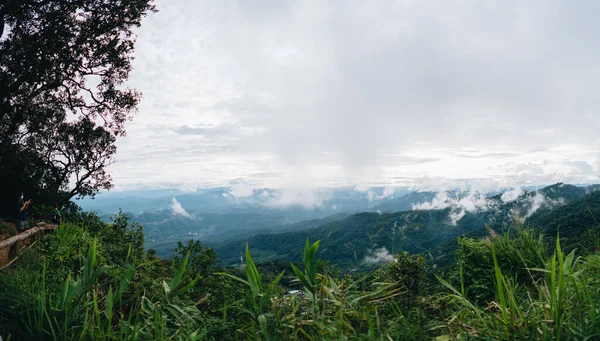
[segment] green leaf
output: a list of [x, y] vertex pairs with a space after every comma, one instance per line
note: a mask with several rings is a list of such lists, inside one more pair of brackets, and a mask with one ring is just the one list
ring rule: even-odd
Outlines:
[[110, 287], [106, 297], [105, 314], [106, 317], [109, 324], [111, 323], [113, 310], [113, 301], [114, 297], [112, 289], [112, 287]]
[[247, 285], [249, 285], [248, 281], [245, 280], [236, 276], [227, 273], [221, 272], [217, 272], [219, 273], [215, 273], [215, 274], [223, 276], [226, 276], [231, 278], [235, 280], [243, 283]]
[[177, 288], [172, 292], [172, 296], [176, 296], [181, 294], [194, 287], [200, 277], [195, 278], [195, 279], [184, 285], [179, 288]]
[[190, 253], [188, 252], [184, 258], [182, 262], [176, 271], [174, 276], [171, 281], [170, 288], [176, 288], [180, 286], [183, 281], [183, 279], [187, 266], [189, 259]]
[[115, 298], [120, 301], [121, 296], [122, 296], [126, 289], [128, 284], [131, 280], [135, 271], [136, 267], [135, 262], [128, 267], [128, 268], [123, 275], [120, 282]]
[[168, 283], [164, 280], [163, 279], [162, 283], [165, 295], [168, 297], [169, 297], [171, 292], [171, 288]]
[[83, 278], [85, 283], [89, 283], [92, 272], [94, 269], [96, 261], [96, 239], [93, 239], [91, 244], [88, 250], [88, 254], [84, 268], [84, 274]]
[[316, 286], [317, 282], [316, 266], [317, 266], [315, 259], [315, 255], [318, 248], [320, 244], [320, 241], [315, 242], [312, 246], [309, 246], [309, 242], [307, 237], [305, 244], [305, 248], [303, 257], [303, 261], [308, 279], [312, 285], [312, 286]]
[[254, 263], [250, 254], [248, 245], [246, 245], [246, 262], [247, 260], [246, 269], [246, 273], [249, 285], [252, 293], [255, 298], [260, 292], [261, 290], [261, 277]]
[[298, 278], [305, 288], [305, 289], [311, 293], [314, 293], [314, 288], [311, 283], [307, 280], [306, 276], [293, 264], [291, 264], [292, 269]]

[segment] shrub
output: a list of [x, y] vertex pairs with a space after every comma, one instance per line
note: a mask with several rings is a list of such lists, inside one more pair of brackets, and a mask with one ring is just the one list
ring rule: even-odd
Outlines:
[[[567, 255], [561, 250], [560, 239], [557, 238], [556, 249], [553, 255], [547, 259], [543, 268], [527, 270], [541, 274], [539, 279], [534, 281], [534, 288], [521, 285], [512, 278], [508, 272], [503, 271], [501, 262], [492, 243], [492, 254], [493, 264], [490, 269], [494, 272], [494, 297], [484, 304], [477, 304], [447, 282], [440, 280], [449, 290], [440, 300], [450, 304], [450, 312], [445, 323], [451, 335], [456, 335], [459, 340], [481, 339], [486, 340], [591, 340], [600, 337], [599, 313], [600, 309], [600, 290], [597, 273], [600, 263], [596, 255], [576, 259], [573, 252]], [[530, 250], [516, 250], [522, 254], [532, 254], [537, 258], [537, 253]]]
[[398, 285], [404, 293], [401, 297], [405, 297], [402, 303], [410, 304], [415, 298], [423, 293], [426, 285], [427, 276], [426, 275], [426, 263], [425, 258], [421, 255], [412, 255], [407, 252], [404, 252], [398, 255], [394, 255], [394, 260], [387, 265], [385, 269], [389, 279]]
[[14, 224], [5, 222], [2, 220], [0, 220], [0, 235], [5, 234], [9, 236], [13, 236], [17, 234], [17, 232], [16, 228]]
[[458, 237], [458, 249], [455, 255], [457, 266], [450, 274], [451, 282], [460, 287], [461, 293], [478, 302], [489, 301], [494, 295], [493, 287], [495, 282], [492, 253], [494, 249], [500, 267], [503, 272], [515, 277], [517, 282], [526, 285], [532, 285], [543, 276], [538, 272], [530, 270], [536, 268], [544, 268], [548, 251], [543, 235], [531, 229], [526, 229], [518, 226], [502, 234], [497, 234], [489, 228], [489, 236], [482, 239], [476, 239], [465, 237]]

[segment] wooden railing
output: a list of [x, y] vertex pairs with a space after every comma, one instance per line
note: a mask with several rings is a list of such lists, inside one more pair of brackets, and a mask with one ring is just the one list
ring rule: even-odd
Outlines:
[[[57, 227], [57, 225], [53, 225], [42, 223], [38, 223], [38, 225], [16, 235], [0, 241], [0, 250], [10, 248], [8, 253], [9, 257], [7, 264], [0, 264], [0, 270], [9, 267], [12, 263], [18, 259], [20, 248], [20, 242], [28, 239], [37, 235], [38, 233], [48, 231], [55, 230]], [[32, 247], [34, 244], [38, 241], [36, 241], [28, 246]]]

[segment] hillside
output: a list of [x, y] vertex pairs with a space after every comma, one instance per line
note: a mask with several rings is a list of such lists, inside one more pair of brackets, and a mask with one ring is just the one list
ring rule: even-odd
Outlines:
[[[596, 220], [600, 217], [600, 193], [598, 185], [594, 185], [586, 187], [579, 187], [561, 184], [556, 184], [539, 190], [553, 200], [566, 199], [564, 204], [544, 207], [539, 209], [524, 221], [524, 225], [533, 229], [545, 235], [548, 243], [554, 244], [556, 237], [560, 232], [561, 241], [566, 251], [578, 248], [582, 251], [594, 247], [596, 241], [600, 240], [600, 220]], [[453, 265], [453, 259], [447, 255], [453, 255], [458, 248], [457, 239], [452, 239], [437, 246], [429, 252], [430, 260], [439, 268], [445, 269]], [[469, 238], [480, 238], [488, 235], [487, 229], [483, 227], [466, 234]], [[495, 222], [488, 225], [496, 231], [502, 231], [514, 225], [499, 224]]]
[[[391, 192], [381, 188], [374, 188], [364, 191], [360, 191], [353, 188], [339, 188], [324, 190], [314, 190], [314, 205], [300, 205], [293, 202], [282, 205], [277, 202], [288, 193], [284, 190], [262, 189], [253, 191], [252, 195], [245, 197], [234, 197], [227, 188], [215, 188], [189, 193], [174, 192], [170, 197], [164, 191], [136, 192], [108, 195], [103, 199], [85, 200], [86, 208], [104, 212], [111, 209], [119, 211], [116, 205], [122, 205], [122, 210], [132, 217], [132, 221], [142, 225], [146, 240], [145, 245], [147, 249], [154, 249], [159, 257], [170, 257], [179, 240], [199, 239], [210, 245], [216, 245], [228, 242], [247, 239], [259, 234], [270, 234], [299, 231], [317, 227], [352, 214], [362, 212], [395, 212], [409, 210], [415, 205], [422, 204], [433, 199], [437, 193], [431, 192], [410, 192], [401, 188]], [[103, 214], [100, 218], [109, 223], [112, 214]]]
[[598, 238], [598, 234], [600, 225], [600, 191], [595, 191], [577, 200], [570, 202], [565, 205], [551, 209], [542, 210], [527, 220], [526, 224], [543, 233], [550, 238], [554, 238], [558, 235], [560, 235], [561, 240], [567, 249], [571, 249], [577, 247], [590, 247], [594, 244], [592, 238]]
[[[179, 245], [172, 260], [160, 260], [151, 252], [143, 252], [143, 229], [121, 213], [109, 225], [93, 214], [81, 213], [29, 249], [8, 269], [0, 271], [0, 336], [15, 340], [114, 339], [161, 339], [188, 340], [178, 335], [194, 335], [200, 330], [203, 336], [191, 339], [226, 340], [252, 339], [257, 334], [260, 340], [313, 339], [339, 339], [360, 340], [371, 332], [393, 340], [449, 340], [462, 335], [477, 339], [569, 339], [599, 334], [597, 318], [580, 319], [600, 307], [598, 273], [600, 238], [589, 238], [597, 228], [596, 215], [600, 215], [600, 192], [559, 184], [534, 191], [525, 192], [507, 199], [501, 196], [489, 198], [460, 192], [450, 199], [436, 195], [437, 206], [448, 204], [447, 208], [386, 213], [361, 213], [348, 216], [340, 215], [263, 229], [268, 232], [250, 238], [241, 269], [219, 266], [213, 249], [195, 239]], [[510, 226], [511, 213], [529, 213], [527, 221], [535, 230], [516, 228], [491, 236], [480, 227], [489, 222], [498, 232]], [[559, 250], [556, 257], [552, 238], [539, 237], [540, 232], [561, 231], [563, 249], [578, 248], [582, 257], [575, 262]], [[245, 240], [220, 245], [216, 250], [232, 264], [239, 262], [240, 251], [245, 251]], [[510, 308], [519, 311], [514, 321], [504, 322], [502, 312], [509, 309], [501, 297], [511, 297]], [[561, 313], [561, 330], [547, 317]], [[553, 299], [550, 293], [558, 290], [569, 305]], [[533, 274], [524, 267], [539, 268], [548, 270]], [[275, 260], [256, 265], [252, 259]], [[307, 239], [321, 242], [302, 247]], [[465, 210], [476, 201], [478, 209]], [[455, 238], [466, 234], [472, 238]]]
[[[443, 243], [449, 242], [456, 247], [454, 239], [458, 236], [473, 233], [480, 235], [485, 235], [485, 224], [497, 230], [503, 230], [513, 224], [515, 215], [529, 219], [560, 208], [566, 203], [582, 199], [586, 194], [596, 190], [598, 186], [580, 187], [559, 183], [538, 190], [526, 191], [508, 199], [501, 194], [488, 198], [470, 193], [455, 193], [456, 199], [445, 199], [446, 208], [434, 210], [421, 210], [390, 213], [360, 213], [335, 222], [304, 231], [291, 232], [277, 235], [269, 234], [261, 234], [247, 239], [224, 243], [214, 247], [219, 259], [225, 264], [233, 265], [239, 263], [239, 255], [247, 242], [259, 261], [275, 259], [299, 260], [300, 255], [298, 251], [290, 246], [303, 242], [307, 237], [311, 240], [321, 240], [321, 247], [319, 257], [345, 267], [356, 267], [370, 261], [385, 260], [390, 254], [405, 251], [413, 253], [425, 253], [435, 261], [445, 266], [452, 262], [452, 257], [448, 257], [448, 252], [452, 253], [453, 247]], [[464, 208], [471, 204], [476, 206], [472, 209]]]
[[[347, 266], [358, 266], [374, 249], [384, 248], [391, 253], [403, 251], [419, 253], [431, 248], [446, 240], [471, 231], [480, 227], [484, 223], [479, 215], [467, 214], [459, 226], [450, 226], [447, 219], [449, 210], [434, 210], [432, 211], [412, 211], [393, 213], [362, 213], [353, 215], [345, 219], [322, 226], [301, 232], [294, 232], [279, 234], [261, 234], [248, 239], [247, 243], [257, 258], [263, 260], [281, 258], [293, 260], [299, 260], [301, 256], [300, 252], [294, 245], [302, 244], [306, 238], [313, 240], [321, 240], [321, 247], [318, 257], [331, 261], [336, 264]], [[233, 264], [239, 257], [239, 253], [245, 246], [246, 241], [236, 241], [214, 247], [218, 257], [226, 264]]]
[[[184, 241], [190, 239], [200, 240], [208, 245], [218, 245], [223, 242], [245, 238], [260, 234], [275, 234], [293, 231], [301, 231], [313, 228], [344, 218], [349, 215], [341, 213], [329, 216], [324, 218], [307, 220], [289, 224], [285, 224], [282, 218], [265, 216], [256, 214], [206, 215], [201, 219], [191, 219], [163, 212], [162, 219], [156, 219], [160, 215], [147, 213], [131, 219], [135, 222], [142, 224], [144, 233], [146, 237], [145, 244], [146, 249], [154, 249], [159, 257], [171, 258], [178, 241]], [[147, 217], [150, 221], [144, 221]]]
[[[456, 267], [442, 277], [422, 255], [400, 254], [365, 274], [341, 273], [316, 257], [330, 257], [331, 252], [315, 243], [301, 248], [302, 242], [285, 250], [290, 255], [304, 253], [302, 263], [296, 262], [292, 272], [288, 261], [256, 265], [247, 250], [243, 270], [217, 267], [215, 253], [197, 241], [181, 245], [171, 261], [161, 260], [143, 250], [143, 233], [137, 226], [129, 224], [127, 215], [119, 215], [113, 224], [103, 223], [97, 216], [81, 215], [72, 223], [66, 223], [25, 251], [11, 267], [0, 272], [0, 337], [12, 340], [103, 340], [237, 340], [244, 339], [267, 340], [364, 340], [367, 334], [383, 340], [450, 340], [460, 338], [494, 340], [529, 340], [578, 339], [598, 335], [597, 317], [581, 318], [599, 309], [598, 254], [589, 253], [575, 262], [560, 251], [552, 258], [554, 248], [544, 246], [544, 240], [529, 230], [459, 243], [464, 269], [459, 280]], [[446, 210], [385, 214], [362, 213], [328, 224], [331, 235], [326, 239], [332, 249], [343, 234], [361, 233], [359, 226], [372, 226], [363, 237], [379, 240], [389, 232], [387, 225], [393, 221], [414, 222], [399, 230], [405, 232], [397, 243], [418, 238], [427, 225], [443, 222]], [[533, 276], [523, 270], [523, 264], [544, 268], [552, 276]], [[560, 315], [561, 322], [557, 325], [547, 314]], [[519, 311], [509, 320], [505, 320], [508, 309]], [[558, 291], [564, 299], [557, 300], [549, 293]], [[297, 241], [288, 238], [281, 243], [289, 245]], [[491, 261], [493, 248], [498, 261]], [[463, 219], [469, 220], [474, 218], [468, 213]], [[342, 245], [354, 240], [339, 240]], [[511, 297], [508, 304], [502, 297]]]
[[412, 209], [413, 205], [420, 204], [431, 201], [436, 196], [436, 192], [422, 192], [416, 191], [394, 198], [392, 198], [383, 203], [374, 206], [374, 210], [378, 210], [382, 212], [392, 212], [407, 211]]

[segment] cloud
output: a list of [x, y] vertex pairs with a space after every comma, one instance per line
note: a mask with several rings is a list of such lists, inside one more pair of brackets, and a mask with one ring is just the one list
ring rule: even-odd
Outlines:
[[466, 215], [467, 211], [459, 208], [460, 209], [454, 209], [450, 212], [449, 217], [451, 225], [456, 225], [458, 221], [459, 221]]
[[393, 196], [395, 193], [395, 188], [391, 186], [389, 186], [384, 188], [383, 192], [381, 194], [377, 194], [377, 192], [371, 189], [367, 190], [366, 195], [367, 193], [367, 200], [371, 201], [375, 201], [384, 199]]
[[501, 198], [501, 200], [505, 203], [509, 203], [514, 201], [518, 199], [523, 193], [522, 189], [519, 187], [520, 188], [516, 188], [510, 189], [502, 193]]
[[229, 194], [235, 197], [248, 197], [252, 195], [253, 195], [254, 191], [250, 184], [246, 181], [242, 179], [243, 180], [237, 180], [233, 181], [229, 188], [228, 194]]
[[454, 225], [465, 216], [467, 212], [472, 213], [488, 211], [488, 210], [497, 208], [497, 204], [495, 201], [488, 199], [486, 195], [477, 191], [469, 190], [465, 192], [452, 192], [446, 191], [438, 192], [432, 201], [419, 204], [412, 204], [412, 210], [440, 210], [450, 208], [449, 220], [452, 225]]
[[191, 219], [195, 219], [192, 215], [187, 212], [176, 199], [174, 196], [170, 207], [173, 213], [174, 214], [182, 216]]
[[471, 189], [464, 191], [446, 191], [438, 192], [434, 198], [429, 202], [418, 204], [413, 204], [413, 210], [434, 210], [451, 209], [448, 216], [451, 225], [456, 225], [468, 213], [475, 213], [498, 210], [501, 204], [516, 203], [517, 205], [513, 210], [513, 214], [520, 213], [523, 221], [530, 217], [541, 208], [565, 204], [564, 198], [554, 199], [546, 197], [542, 192], [538, 191], [526, 193], [521, 187], [515, 188], [505, 189], [500, 196], [500, 202], [496, 200], [488, 198], [486, 194]]
[[356, 185], [354, 189], [356, 192], [365, 193], [369, 191], [371, 187], [367, 184], [361, 183], [357, 185]]
[[157, 2], [159, 12], [148, 17], [139, 30], [130, 85], [145, 94], [134, 121], [127, 125], [128, 136], [118, 141], [117, 161], [110, 169], [117, 186], [156, 185], [176, 180], [199, 182], [201, 186], [227, 186], [232, 179], [243, 178], [252, 183], [272, 187], [288, 187], [302, 181], [303, 186], [355, 185], [361, 182], [417, 186], [424, 174], [430, 179], [492, 179], [505, 187], [563, 181], [590, 182], [600, 178], [581, 162], [596, 165], [599, 153], [600, 103], [594, 90], [599, 75], [596, 67], [600, 54], [594, 34], [600, 27], [592, 15], [600, 10], [600, 3], [559, 0], [551, 2], [485, 2], [371, 1], [367, 2], [277, 1], [210, 1], [175, 0]]
[[587, 174], [588, 175], [593, 173], [594, 172], [593, 168], [588, 162], [584, 161], [572, 161], [567, 163], [572, 166], [575, 170], [575, 171], [579, 172], [583, 174]]
[[388, 263], [394, 261], [394, 258], [384, 246], [373, 251], [372, 251], [370, 255], [365, 256], [365, 258], [363, 262], [369, 264], [373, 264]]
[[285, 188], [283, 189], [279, 189], [267, 203], [268, 206], [275, 207], [283, 207], [295, 205], [301, 206], [305, 208], [309, 208], [322, 207], [325, 198], [317, 193], [315, 190], [308, 188]]
[[541, 192], [536, 192], [535, 195], [531, 196], [527, 198], [526, 211], [525, 215], [523, 217], [523, 221], [524, 221], [533, 215], [536, 211], [545, 206], [554, 206], [564, 204], [564, 199], [560, 198], [555, 200], [547, 197]]

